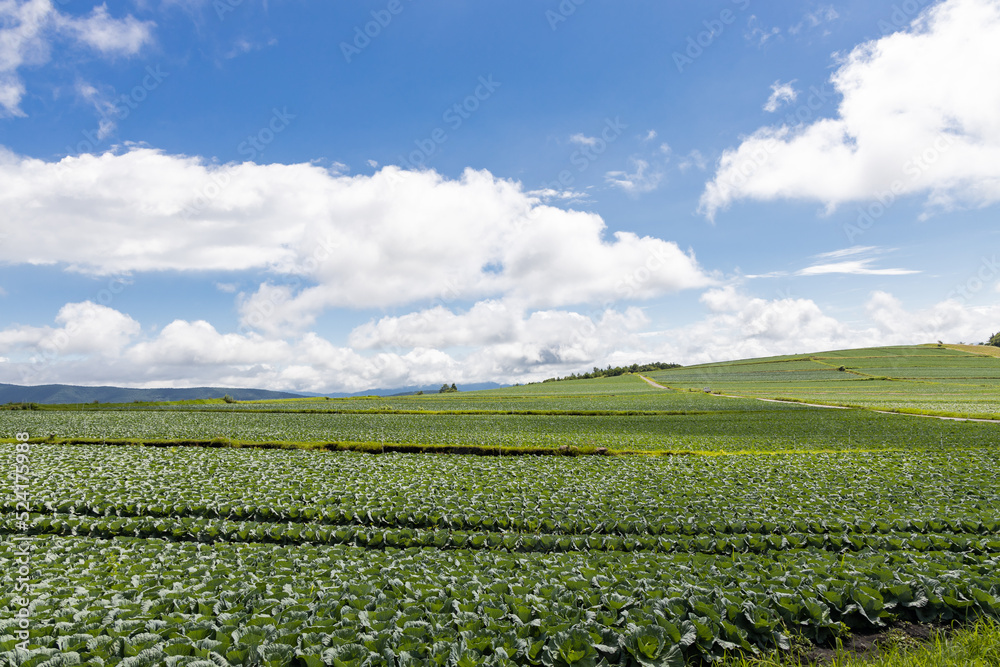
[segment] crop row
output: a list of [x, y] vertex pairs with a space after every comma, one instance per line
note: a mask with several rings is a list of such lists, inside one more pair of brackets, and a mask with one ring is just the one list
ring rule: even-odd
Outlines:
[[899, 416], [872, 414], [864, 411], [815, 409], [785, 405], [781, 410], [734, 411], [726, 414], [562, 416], [492, 414], [326, 414], [184, 411], [0, 411], [0, 433], [29, 432], [35, 439], [50, 436], [117, 440], [178, 439], [210, 440], [217, 437], [246, 441], [269, 442], [273, 441], [419, 443], [490, 446], [603, 446], [613, 449], [662, 450], [807, 450], [851, 448], [876, 449], [928, 447], [945, 448], [980, 446], [1000, 439], [1000, 425], [910, 419], [902, 429]]
[[31, 515], [25, 523], [11, 515], [1, 515], [0, 535], [69, 535], [101, 538], [134, 537], [210, 543], [231, 542], [294, 544], [343, 544], [371, 548], [493, 549], [514, 552], [626, 551], [721, 554], [752, 553], [800, 549], [825, 550], [839, 552], [871, 550], [920, 552], [945, 551], [981, 554], [1000, 553], [1000, 536], [975, 534], [913, 534], [909, 532], [828, 534], [791, 533], [781, 534], [750, 533], [731, 535], [665, 536], [635, 533], [574, 535], [545, 533], [483, 532], [452, 530], [383, 529], [346, 526], [231, 521], [188, 517], [170, 520], [147, 518], [99, 518], [70, 515]]
[[853, 520], [804, 518], [785, 521], [765, 520], [680, 520], [676, 518], [637, 516], [602, 521], [563, 519], [532, 513], [520, 515], [503, 514], [487, 515], [457, 511], [411, 511], [374, 508], [360, 511], [352, 508], [312, 506], [254, 506], [240, 503], [212, 505], [196, 504], [170, 504], [148, 505], [132, 502], [120, 503], [102, 500], [89, 504], [79, 501], [64, 500], [47, 503], [18, 503], [8, 500], [0, 503], [0, 514], [26, 510], [40, 516], [54, 515], [81, 518], [92, 517], [196, 519], [270, 523], [308, 524], [312, 527], [327, 526], [352, 526], [405, 529], [436, 529], [466, 531], [499, 531], [515, 533], [542, 533], [554, 535], [616, 535], [625, 537], [639, 535], [658, 535], [717, 536], [754, 534], [779, 535], [929, 534], [952, 533], [1000, 537], [1000, 518], [985, 516], [978, 519], [963, 518], [893, 519], [880, 518]]
[[[414, 455], [372, 455], [299, 451], [132, 448], [32, 444], [31, 507], [40, 512], [127, 516], [195, 516], [272, 521], [310, 521], [371, 526], [529, 532], [685, 534], [875, 532], [927, 532], [996, 533], [1000, 500], [1000, 461], [991, 449], [809, 455], [698, 457], [525, 457], [513, 459]], [[15, 468], [11, 458], [0, 456], [0, 495], [6, 509], [17, 509], [8, 473]]]
[[554, 665], [593, 665], [602, 657], [609, 665], [680, 664], [683, 659], [714, 659], [738, 649], [748, 652], [787, 645], [788, 634], [801, 634], [822, 642], [851, 630], [869, 630], [897, 620], [932, 621], [1000, 614], [1000, 560], [996, 556], [888, 554], [830, 555], [796, 552], [730, 558], [693, 555], [603, 554], [520, 554], [418, 550], [360, 550], [347, 547], [240, 545], [206, 547], [145, 540], [107, 542], [82, 538], [31, 540], [35, 585], [28, 650], [15, 649], [11, 562], [0, 555], [0, 611], [0, 660], [13, 665], [37, 665], [53, 654], [91, 664], [192, 664], [209, 659], [220, 665], [362, 664], [381, 665], [441, 664]]

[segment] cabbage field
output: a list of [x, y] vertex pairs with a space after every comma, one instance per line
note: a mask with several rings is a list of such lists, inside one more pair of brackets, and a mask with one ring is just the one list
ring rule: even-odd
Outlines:
[[[0, 411], [0, 626], [0, 665], [546, 665], [686, 665], [810, 644], [832, 645], [852, 633], [878, 632], [902, 622], [949, 624], [1000, 614], [1000, 425], [807, 407], [652, 388], [635, 375], [439, 396], [122, 406], [66, 406], [56, 409]], [[335, 451], [325, 445], [344, 443], [468, 444], [477, 455]], [[527, 444], [562, 456], [514, 455]]]

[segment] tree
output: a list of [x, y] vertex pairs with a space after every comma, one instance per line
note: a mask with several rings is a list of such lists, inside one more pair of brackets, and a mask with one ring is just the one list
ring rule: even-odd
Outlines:
[[542, 382], [552, 382], [564, 380], [591, 379], [620, 376], [629, 373], [639, 373], [660, 370], [666, 370], [674, 368], [680, 368], [679, 364], [671, 363], [657, 362], [655, 363], [641, 365], [635, 364], [625, 367], [613, 367], [609, 364], [606, 369], [602, 369], [595, 366], [592, 372], [587, 372], [579, 374], [574, 373], [562, 378], [549, 378]]
[[998, 332], [992, 336], [989, 341], [989, 345], [996, 346], [1000, 347], [1000, 332]]
[[446, 393], [450, 391], [449, 385], [447, 384], [443, 384], [439, 390], [439, 393]]
[[450, 389], [451, 392], [456, 392], [458, 391], [457, 387], [455, 383], [452, 383]]

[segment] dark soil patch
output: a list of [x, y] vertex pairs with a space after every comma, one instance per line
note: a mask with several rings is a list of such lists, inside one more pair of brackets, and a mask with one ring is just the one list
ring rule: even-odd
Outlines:
[[884, 652], [901, 646], [915, 648], [922, 644], [930, 642], [936, 637], [948, 631], [948, 627], [943, 625], [933, 625], [904, 622], [896, 624], [884, 631], [876, 634], [855, 634], [843, 641], [840, 649], [820, 647], [814, 647], [806, 651], [802, 657], [802, 665], [828, 665], [839, 655], [849, 655], [856, 658], [869, 659], [877, 658]]

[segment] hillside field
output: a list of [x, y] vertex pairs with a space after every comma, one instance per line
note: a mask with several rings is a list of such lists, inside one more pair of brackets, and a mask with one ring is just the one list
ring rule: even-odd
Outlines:
[[662, 389], [635, 375], [534, 384], [487, 391], [404, 397], [60, 406], [0, 411], [0, 665], [546, 665], [683, 665], [809, 646], [831, 646], [853, 633], [875, 633], [902, 624], [967, 624], [984, 617], [1000, 618], [1000, 423], [935, 418], [927, 415], [1000, 418], [1000, 357], [952, 347], [915, 346], [842, 351], [680, 368], [643, 374]]
[[925, 346], [858, 349], [694, 366], [648, 374], [654, 380], [669, 387], [684, 388], [707, 388], [719, 393], [766, 398], [785, 398], [826, 404], [933, 415], [1000, 419], [1000, 348], [989, 346]]

